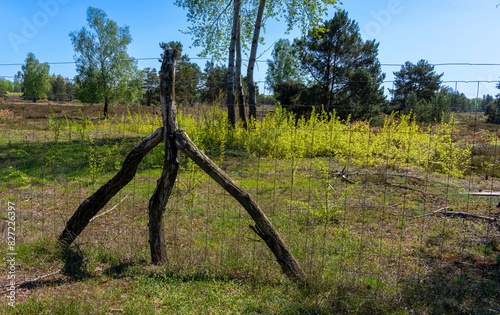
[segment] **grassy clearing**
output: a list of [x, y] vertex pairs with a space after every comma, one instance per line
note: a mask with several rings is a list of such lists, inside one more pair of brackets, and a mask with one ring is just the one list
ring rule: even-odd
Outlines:
[[[407, 118], [387, 117], [383, 127], [373, 128], [366, 123], [345, 124], [325, 114], [313, 115], [311, 120], [298, 121], [277, 110], [247, 132], [240, 128], [228, 133], [224, 112], [214, 108], [187, 108], [178, 120], [194, 141], [230, 175], [255, 197], [311, 279], [304, 287], [290, 283], [281, 274], [272, 254], [248, 227], [252, 222], [240, 206], [191, 162], [182, 156], [180, 173], [165, 215], [169, 260], [165, 266], [150, 265], [147, 223], [147, 205], [161, 171], [163, 152], [157, 147], [142, 162], [136, 178], [100, 212], [111, 211], [93, 220], [68, 253], [59, 253], [54, 241], [80, 202], [113, 176], [131, 148], [160, 124], [157, 116], [128, 114], [111, 120], [90, 120], [83, 117], [64, 117], [63, 113], [50, 113], [46, 119], [24, 119], [5, 114], [0, 120], [0, 200], [14, 202], [18, 211], [17, 278], [19, 282], [58, 272], [20, 287], [14, 312], [18, 314], [107, 314], [115, 312], [144, 314], [253, 313], [284, 314], [360, 313], [494, 313], [500, 311], [499, 226], [482, 221], [428, 214], [441, 208], [487, 216], [499, 215], [497, 200], [463, 194], [468, 191], [491, 190], [499, 187], [497, 158], [475, 154], [474, 145], [480, 143], [496, 146], [490, 132], [472, 133], [463, 122], [420, 127]], [[5, 303], [0, 306], [0, 312], [13, 311]]]

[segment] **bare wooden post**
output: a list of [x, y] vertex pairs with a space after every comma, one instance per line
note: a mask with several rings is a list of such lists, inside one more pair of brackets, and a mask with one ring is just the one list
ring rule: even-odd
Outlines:
[[[235, 81], [237, 92], [237, 100], [239, 112], [239, 116], [242, 122], [245, 129], [247, 128], [247, 124], [244, 103], [244, 96], [242, 83], [241, 78], [241, 67], [242, 63], [241, 46], [241, 22], [239, 18], [238, 22], [238, 26], [236, 40], [236, 64], [235, 77]], [[238, 11], [239, 9], [240, 0], [235, 0], [235, 5], [238, 1]]]
[[179, 153], [175, 141], [174, 135], [178, 128], [176, 115], [175, 92], [175, 72], [177, 53], [176, 49], [169, 49], [164, 52], [162, 65], [160, 72], [160, 95], [163, 124], [163, 135], [165, 151], [163, 171], [154, 193], [149, 202], [149, 238], [152, 262], [155, 264], [161, 264], [165, 262], [167, 257], [164, 226], [164, 214], [167, 203], [176, 179], [179, 167]]
[[[235, 46], [236, 42], [237, 22], [239, 18], [235, 10], [233, 14], [233, 25], [231, 35], [231, 39], [230, 43], [229, 52], [227, 84], [227, 94], [228, 120], [232, 127], [234, 127], [236, 122], [235, 115], [235, 98], [234, 87], [235, 59]], [[235, 0], [234, 5], [236, 9], [237, 3]]]
[[184, 130], [181, 129], [176, 132], [176, 145], [213, 179], [236, 199], [246, 210], [255, 222], [256, 226], [251, 226], [251, 229], [260, 237], [264, 240], [275, 256], [283, 271], [287, 276], [293, 280], [306, 280], [306, 275], [272, 224], [258, 205], [248, 193], [225, 173], [199, 149], [195, 145]]
[[301, 267], [264, 213], [250, 195], [198, 149], [183, 130], [178, 130], [176, 115], [175, 92], [175, 72], [177, 53], [176, 49], [167, 49], [164, 54], [160, 74], [160, 92], [162, 111], [163, 127], [157, 129], [154, 133], [137, 145], [127, 157], [122, 168], [109, 182], [104, 185], [90, 197], [83, 202], [68, 222], [64, 231], [59, 237], [59, 242], [66, 246], [70, 245], [98, 212], [114, 195], [132, 179], [136, 172], [138, 164], [148, 152], [163, 140], [165, 151], [163, 171], [154, 193], [149, 202], [149, 231], [152, 262], [156, 264], [164, 263], [167, 258], [163, 215], [175, 182], [179, 167], [179, 153], [178, 148], [182, 149], [191, 159], [228, 192], [245, 208], [255, 222], [256, 226], [249, 226], [257, 235], [264, 240], [275, 256], [284, 273], [293, 280], [305, 280], [306, 276]]
[[254, 81], [254, 70], [256, 59], [257, 48], [259, 41], [259, 36], [262, 25], [262, 20], [265, 7], [266, 3], [266, 0], [259, 0], [259, 3], [256, 20], [249, 60], [248, 62], [247, 73], [248, 96], [249, 98], [249, 119], [257, 119], [257, 101], [256, 97], [257, 89], [256, 83]]
[[163, 128], [158, 128], [155, 132], [138, 144], [128, 155], [123, 163], [122, 167], [118, 173], [92, 195], [83, 201], [67, 223], [65, 228], [58, 238], [59, 243], [67, 248], [79, 235], [88, 224], [93, 217], [105, 206], [110, 199], [132, 180], [136, 173], [139, 164], [147, 153], [162, 141], [163, 137]]

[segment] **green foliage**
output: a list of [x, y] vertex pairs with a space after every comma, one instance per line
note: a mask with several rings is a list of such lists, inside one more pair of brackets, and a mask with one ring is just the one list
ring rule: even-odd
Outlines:
[[333, 18], [322, 25], [320, 29], [314, 29], [306, 36], [295, 41], [300, 60], [304, 68], [314, 80], [317, 92], [307, 100], [300, 103], [304, 105], [322, 105], [331, 110], [335, 109], [339, 117], [346, 120], [349, 115], [354, 120], [368, 118], [377, 112], [378, 108], [385, 103], [385, 97], [381, 85], [386, 75], [382, 73], [380, 63], [377, 58], [378, 52], [378, 44], [374, 41], [363, 41], [360, 32], [358, 24], [353, 20], [349, 19], [346, 11], [338, 11]]
[[226, 150], [232, 148], [244, 148], [253, 154], [281, 159], [285, 158], [335, 156], [341, 161], [363, 165], [378, 166], [387, 164], [393, 167], [401, 167], [407, 164], [420, 166], [454, 176], [461, 176], [469, 160], [471, 152], [469, 146], [458, 146], [452, 137], [456, 131], [455, 123], [442, 122], [434, 127], [423, 128], [418, 125], [413, 114], [402, 115], [398, 118], [393, 114], [385, 118], [382, 128], [372, 128], [366, 120], [346, 124], [334, 113], [313, 111], [308, 119], [298, 118], [278, 107], [273, 114], [268, 114], [263, 120], [250, 122], [248, 130], [239, 125], [230, 131], [227, 122], [227, 114], [220, 109], [212, 107], [207, 113], [204, 119], [197, 121], [189, 115], [183, 115], [179, 120], [179, 125], [192, 135], [195, 142], [205, 148], [224, 145]]
[[479, 103], [478, 104], [478, 110], [481, 111], [485, 112], [487, 108], [490, 103], [495, 101], [494, 97], [489, 94], [485, 95], [484, 95], [482, 99], [478, 99]]
[[[179, 6], [187, 11], [187, 18], [191, 25], [183, 32], [192, 36], [193, 46], [198, 47], [202, 47], [202, 51], [199, 54], [200, 57], [212, 56], [218, 60], [224, 58], [229, 45], [232, 26], [233, 14], [231, 3], [224, 0], [209, 1], [203, 0], [176, 0], [175, 5]], [[247, 10], [242, 13], [241, 41], [244, 47], [247, 47], [252, 37], [253, 27], [253, 22], [255, 19], [255, 10]]]
[[217, 98], [221, 97], [226, 98], [225, 94], [227, 85], [227, 76], [228, 70], [226, 66], [222, 65], [216, 64], [212, 61], [206, 63], [203, 75], [204, 79], [203, 85], [204, 87], [201, 91], [201, 101], [204, 102], [213, 103]]
[[[306, 224], [325, 224], [338, 223], [340, 219], [340, 215], [344, 212], [344, 208], [347, 196], [353, 193], [356, 186], [348, 186], [338, 198], [333, 198], [331, 191], [330, 181], [331, 181], [330, 171], [326, 163], [319, 161], [321, 162], [312, 162], [319, 175], [319, 183], [315, 183], [312, 195], [307, 202], [297, 200], [285, 199], [285, 201], [296, 208], [299, 212], [299, 220]], [[347, 232], [347, 229], [341, 229], [343, 233]]]
[[[485, 105], [485, 116], [487, 116], [487, 118], [486, 122], [489, 123], [500, 124], [500, 94], [498, 94], [496, 100], [494, 100], [489, 94], [485, 99], [484, 101]], [[497, 86], [498, 89], [500, 89], [500, 82]]]
[[486, 122], [488, 123], [499, 124], [500, 126], [500, 100], [498, 99], [489, 103], [486, 107], [485, 112], [485, 116], [487, 116]]
[[2, 98], [6, 97], [7, 93], [7, 89], [6, 89], [4, 84], [2, 83], [4, 82], [0, 82], [0, 98]]
[[269, 95], [259, 94], [257, 97], [257, 104], [262, 105], [277, 105], [277, 101], [275, 97], [271, 95]]
[[198, 192], [197, 189], [202, 185], [204, 173], [192, 160], [188, 159], [185, 165], [183, 165], [183, 171], [185, 171], [187, 175], [183, 180], [179, 180], [178, 183], [180, 189], [183, 193], [183, 197], [186, 202], [192, 206], [193, 203], [198, 196]]
[[288, 39], [280, 39], [275, 43], [272, 55], [273, 60], [267, 60], [268, 69], [266, 73], [266, 81], [273, 91], [275, 96], [279, 96], [280, 91], [279, 86], [284, 83], [303, 83], [304, 74], [300, 68], [300, 61], [298, 60], [296, 52], [293, 48]]
[[29, 175], [22, 171], [16, 168], [12, 167], [10, 167], [8, 171], [8, 175], [7, 177], [9, 180], [9, 182], [14, 183], [22, 187], [28, 186], [31, 182], [32, 179], [31, 179]]
[[[21, 87], [20, 83], [13, 82], [11, 81], [0, 77], [0, 90], [2, 90], [2, 88], [5, 93], [8, 92], [21, 92]], [[18, 76], [20, 73], [21, 72], [14, 77], [17, 78], [19, 80]]]
[[48, 94], [47, 99], [55, 101], [72, 101], [74, 93], [74, 84], [68, 79], [63, 78], [61, 75], [57, 75], [53, 74], [50, 78], [50, 82], [51, 88]]
[[49, 92], [51, 87], [49, 79], [49, 67], [48, 63], [41, 64], [36, 58], [34, 54], [30, 52], [27, 56], [25, 63], [22, 67], [22, 71], [18, 72], [17, 76], [19, 81], [21, 79], [21, 88], [24, 96], [31, 98], [35, 102], [39, 99], [47, 97], [47, 93]]
[[[224, 57], [229, 45], [233, 19], [233, 8], [230, 2], [223, 0], [212, 1], [202, 0], [176, 0], [175, 4], [187, 11], [187, 19], [191, 24], [185, 32], [191, 35], [193, 40], [193, 46], [203, 48], [199, 56], [204, 57], [209, 55], [219, 60]], [[336, 0], [307, 1], [284, 0], [270, 0], [266, 2], [263, 21], [267, 21], [271, 19], [285, 20], [288, 32], [297, 26], [304, 33], [311, 28], [318, 25], [331, 6], [337, 4]], [[247, 49], [252, 40], [259, 1], [241, 1], [241, 40], [243, 48]]]
[[176, 68], [175, 79], [176, 83], [175, 87], [176, 97], [176, 102], [179, 104], [195, 105], [193, 104], [200, 99], [199, 86], [203, 79], [203, 75], [201, 69], [196, 63], [190, 62], [189, 58], [186, 54], [182, 54], [183, 45], [179, 42], [174, 41], [167, 43], [160, 43], [160, 47], [164, 50], [170, 48], [176, 49], [179, 55]]
[[[201, 112], [202, 118], [200, 121], [196, 121], [191, 115], [179, 115], [178, 118], [179, 126], [184, 126], [188, 127], [190, 136], [196, 144], [201, 149], [205, 148], [210, 149], [212, 154], [223, 155], [227, 146], [232, 147], [238, 146], [238, 142], [237, 137], [241, 138], [241, 130], [231, 132], [229, 126], [229, 122], [227, 118], [227, 113], [216, 106], [211, 106], [206, 108]], [[225, 98], [222, 93], [216, 100], [216, 103], [222, 103]], [[195, 126], [195, 128], [189, 128]]]
[[457, 92], [459, 91], [454, 91], [451, 89], [443, 89], [442, 91], [445, 93], [450, 102], [450, 108], [452, 112], [463, 112], [467, 111], [473, 107], [471, 101], [462, 93]]
[[62, 127], [64, 122], [63, 120], [58, 118], [51, 107], [47, 122], [47, 129], [49, 130], [53, 130], [54, 132], [54, 142], [58, 142]]
[[141, 95], [141, 74], [137, 67], [137, 62], [127, 55], [126, 49], [132, 40], [128, 26], [120, 27], [112, 20], [108, 18], [105, 12], [96, 8], [88, 7], [87, 14], [88, 29], [84, 27], [79, 31], [74, 31], [69, 34], [76, 54], [75, 59], [77, 67], [76, 85], [77, 83], [76, 97], [84, 103], [97, 103], [104, 100], [104, 116], [107, 117], [107, 107], [110, 101], [115, 100], [124, 103], [136, 102]]
[[451, 107], [450, 105], [452, 100], [449, 95], [444, 92], [440, 92], [433, 96], [430, 100], [420, 99], [413, 93], [407, 96], [403, 113], [408, 114], [412, 113], [417, 121], [426, 122], [440, 122], [444, 120], [449, 120], [450, 116], [449, 116]]
[[275, 99], [281, 104], [285, 105], [310, 104], [304, 95], [308, 95], [308, 89], [304, 82], [306, 73], [300, 69], [300, 61], [297, 57], [297, 51], [290, 43], [288, 39], [280, 39], [275, 45], [272, 54], [273, 60], [267, 60], [268, 68], [266, 75], [266, 81], [273, 91]]
[[400, 71], [394, 73], [395, 77], [394, 84], [394, 89], [390, 90], [393, 94], [392, 104], [396, 110], [405, 110], [407, 98], [414, 94], [418, 100], [424, 100], [428, 103], [434, 97], [441, 87], [441, 78], [443, 74], [438, 75], [434, 70], [434, 66], [429, 64], [426, 60], [419, 60], [416, 65], [408, 61], [401, 67]]
[[160, 81], [157, 70], [155, 68], [151, 68], [147, 67], [142, 71], [143, 79], [143, 83], [142, 87], [144, 90], [143, 98], [141, 103], [145, 105], [158, 105], [160, 102], [160, 89], [159, 87]]

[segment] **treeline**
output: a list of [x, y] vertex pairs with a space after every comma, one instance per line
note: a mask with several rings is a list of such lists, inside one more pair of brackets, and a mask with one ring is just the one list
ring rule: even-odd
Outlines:
[[403, 114], [413, 113], [415, 119], [422, 121], [440, 121], [447, 118], [450, 112], [477, 111], [484, 111], [491, 123], [498, 120], [499, 97], [495, 99], [489, 95], [482, 99], [469, 99], [462, 93], [442, 84], [442, 74], [436, 73], [434, 67], [425, 60], [420, 60], [415, 64], [409, 61], [404, 64], [399, 71], [394, 72], [393, 88], [388, 91], [392, 98], [387, 100], [382, 84], [385, 77], [378, 59], [378, 43], [371, 41], [364, 41], [361, 37], [358, 25], [354, 20], [349, 19], [346, 11], [338, 11], [331, 20], [310, 31], [308, 35], [294, 40], [281, 39], [276, 44], [272, 53], [272, 60], [267, 60], [268, 68], [266, 80], [271, 88], [274, 96], [281, 104], [300, 115], [307, 115], [315, 107], [320, 107], [328, 111], [335, 111], [340, 118], [353, 120], [368, 119], [380, 113], [399, 112]]
[[[207, 61], [203, 70], [186, 55], [182, 54], [183, 46], [180, 42], [173, 41], [168, 43], [159, 43], [162, 49], [174, 48], [178, 51], [180, 56], [177, 63], [175, 80], [176, 82], [176, 102], [180, 104], [191, 105], [203, 103], [212, 104], [215, 102], [224, 103], [227, 97], [227, 85], [228, 69], [226, 65], [217, 64], [213, 61]], [[145, 68], [142, 72], [143, 79], [142, 80], [143, 96], [141, 100], [141, 104], [146, 105], [158, 105], [160, 101], [159, 78], [158, 71], [154, 68]], [[274, 105], [277, 101], [271, 96], [261, 95], [257, 89], [258, 103], [260, 104], [264, 103]], [[248, 95], [244, 86], [245, 95]]]
[[17, 93], [21, 92], [21, 87], [20, 85], [13, 82], [4, 78], [0, 78], [0, 97], [5, 97], [7, 93], [8, 92], [13, 93]]
[[[22, 92], [24, 98], [36, 101], [40, 99], [47, 99], [51, 101], [72, 101], [76, 99], [85, 103], [98, 103], [104, 100], [98, 89], [97, 78], [93, 84], [87, 81], [65, 78], [60, 75], [49, 75], [50, 67], [47, 63], [40, 63], [33, 53], [29, 53], [22, 68], [16, 75], [14, 82], [7, 80], [0, 81], [6, 85], [5, 91], [14, 92]], [[182, 53], [183, 47], [180, 42], [160, 43], [161, 49], [176, 48], [180, 54], [176, 69], [176, 103], [191, 105], [199, 103], [212, 103], [218, 99], [222, 103], [227, 96], [226, 90], [228, 69], [225, 65], [216, 64], [212, 61], [207, 61], [203, 70], [186, 55]], [[138, 86], [137, 93], [133, 92], [128, 94], [121, 93], [117, 88], [109, 101], [125, 104], [139, 103], [143, 105], [159, 105], [160, 101], [159, 74], [156, 68], [148, 68], [138, 71], [139, 77], [134, 80], [123, 81], [124, 89]], [[259, 99], [265, 99], [267, 104], [273, 104], [275, 100], [260, 94]]]
[[[464, 94], [442, 84], [443, 73], [437, 73], [432, 65], [423, 59], [414, 64], [408, 60], [394, 75], [393, 87], [385, 92], [383, 85], [386, 75], [382, 71], [378, 56], [379, 43], [374, 40], [363, 40], [357, 23], [348, 17], [347, 11], [337, 11], [332, 19], [312, 29], [305, 35], [292, 41], [281, 39], [275, 44], [271, 60], [267, 60], [268, 68], [265, 81], [272, 91], [273, 95], [260, 95], [257, 99], [268, 104], [279, 104], [300, 116], [309, 115], [314, 107], [335, 113], [343, 120], [360, 120], [369, 119], [381, 113], [398, 112], [404, 114], [412, 113], [415, 119], [422, 121], [441, 121], [449, 117], [451, 112], [474, 111], [484, 111], [488, 121], [498, 123], [500, 119], [500, 96], [486, 96], [482, 99], [468, 99]], [[104, 103], [104, 116], [107, 116], [109, 103], [159, 105], [159, 75], [156, 68], [138, 69], [136, 60], [127, 55], [126, 49], [132, 39], [128, 27], [120, 27], [100, 9], [89, 7], [87, 11], [88, 28], [69, 33], [74, 48], [77, 74], [73, 80], [49, 74], [49, 64], [38, 62], [33, 53], [29, 53], [12, 86], [8, 83], [0, 88], [0, 92], [18, 87], [26, 97], [36, 101], [41, 98], [59, 101], [70, 101], [74, 98], [85, 103]], [[234, 106], [235, 102], [228, 90], [229, 83], [236, 81], [227, 67], [211, 61], [207, 62], [203, 70], [183, 53], [181, 42], [161, 42], [161, 51], [174, 47], [179, 53], [176, 71], [176, 99], [179, 104], [212, 103], [217, 102]], [[248, 87], [243, 85], [244, 104], [250, 104]], [[106, 42], [95, 40], [102, 37], [108, 38]], [[242, 82], [248, 81], [242, 76]]]
[[13, 93], [18, 92], [22, 92], [23, 98], [32, 100], [35, 102], [39, 99], [46, 99], [54, 101], [71, 101], [74, 97], [74, 83], [69, 78], [64, 78], [60, 75], [49, 75], [50, 66], [46, 63], [40, 63], [36, 58], [34, 54], [30, 52], [27, 57], [21, 71], [19, 71], [14, 77], [14, 82], [7, 80], [0, 81], [9, 88], [4, 90]]
[[[196, 63], [191, 62], [188, 56], [182, 53], [183, 47], [180, 42], [173, 41], [166, 43], [160, 43], [160, 48], [164, 49], [174, 48], [179, 52], [179, 58], [177, 64], [175, 77], [176, 85], [176, 103], [183, 104], [193, 105], [200, 102], [207, 102], [212, 103], [218, 98], [223, 97], [223, 92], [226, 86], [228, 69], [224, 66], [216, 64], [212, 61], [207, 62], [203, 71]], [[159, 79], [158, 71], [154, 68], [147, 68], [142, 71], [143, 79], [142, 78], [144, 94], [141, 103], [145, 105], [158, 105], [160, 100]]]

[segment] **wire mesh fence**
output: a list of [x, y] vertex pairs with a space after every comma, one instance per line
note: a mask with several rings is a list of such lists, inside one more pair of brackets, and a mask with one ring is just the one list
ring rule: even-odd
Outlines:
[[[204, 152], [255, 198], [312, 281], [323, 286], [325, 300], [339, 305], [344, 301], [389, 301], [398, 307], [428, 303], [452, 310], [463, 307], [481, 312], [498, 311], [499, 266], [500, 262], [499, 191], [498, 125], [486, 123], [480, 100], [440, 121], [416, 122], [410, 113], [392, 114], [380, 110], [365, 119], [357, 121], [340, 119], [328, 108], [319, 105], [305, 116], [299, 109], [312, 108], [298, 103], [279, 105], [262, 96], [256, 119], [246, 128], [239, 122], [232, 128], [228, 122], [225, 96], [219, 92], [210, 99], [179, 102], [178, 123]], [[7, 241], [9, 222], [15, 221], [16, 276], [20, 294], [35, 295], [42, 291], [33, 288], [71, 277], [111, 272], [150, 261], [148, 239], [148, 204], [163, 167], [163, 146], [156, 147], [142, 160], [135, 178], [94, 217], [72, 248], [73, 258], [58, 256], [55, 241], [70, 217], [82, 202], [115, 174], [132, 148], [162, 124], [159, 106], [111, 102], [109, 117], [104, 119], [102, 112], [103, 102], [86, 105], [71, 95], [33, 101], [11, 93], [0, 104], [0, 158], [2, 214], [2, 231]], [[165, 212], [165, 229], [168, 257], [165, 270], [175, 273], [194, 273], [263, 281], [281, 281], [282, 276], [275, 258], [260, 238], [248, 226], [254, 222], [239, 204], [189, 159], [181, 155], [179, 175]], [[450, 84], [476, 88], [476, 96], [482, 96], [482, 87], [494, 88], [495, 82], [476, 82]], [[261, 94], [266, 95], [267, 88], [261, 83]]]

